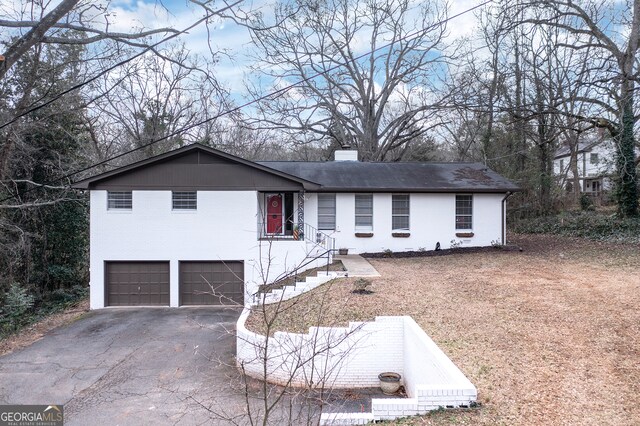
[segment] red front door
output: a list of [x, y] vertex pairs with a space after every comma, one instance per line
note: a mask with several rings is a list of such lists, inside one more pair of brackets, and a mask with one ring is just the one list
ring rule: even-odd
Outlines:
[[281, 234], [283, 230], [283, 199], [282, 194], [273, 194], [267, 196], [266, 200], [267, 204], [267, 210], [266, 208], [267, 216], [267, 234]]

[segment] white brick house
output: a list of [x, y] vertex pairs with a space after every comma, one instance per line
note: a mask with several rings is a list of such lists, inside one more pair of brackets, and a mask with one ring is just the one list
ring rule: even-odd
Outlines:
[[[90, 263], [91, 309], [109, 306], [154, 305], [173, 306], [207, 304], [243, 303], [262, 284], [271, 282], [297, 267], [310, 268], [328, 260], [334, 249], [347, 248], [353, 253], [434, 249], [437, 243], [447, 249], [453, 242], [467, 246], [484, 246], [505, 241], [506, 198], [518, 187], [479, 163], [358, 163], [355, 151], [338, 151], [337, 162], [252, 162], [198, 144], [194, 144], [78, 182], [73, 186], [90, 191]], [[209, 295], [212, 286], [221, 297]]]

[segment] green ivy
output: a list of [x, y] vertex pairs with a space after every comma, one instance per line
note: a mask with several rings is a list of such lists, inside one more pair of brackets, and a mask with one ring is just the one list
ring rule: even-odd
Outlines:
[[520, 220], [512, 225], [512, 230], [518, 233], [551, 234], [585, 238], [600, 241], [635, 243], [640, 243], [640, 217], [621, 217], [616, 214], [610, 215], [589, 211], [581, 212], [566, 212], [556, 215], [544, 216]]

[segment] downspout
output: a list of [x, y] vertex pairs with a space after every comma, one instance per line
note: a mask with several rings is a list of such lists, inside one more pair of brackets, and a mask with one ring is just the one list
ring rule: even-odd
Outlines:
[[514, 192], [508, 191], [507, 192], [501, 203], [501, 213], [502, 221], [501, 219], [502, 237], [502, 246], [506, 245], [506, 202], [507, 198], [514, 194], [512, 193]]

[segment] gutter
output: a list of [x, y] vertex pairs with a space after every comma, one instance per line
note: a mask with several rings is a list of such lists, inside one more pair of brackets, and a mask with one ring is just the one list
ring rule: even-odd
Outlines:
[[504, 198], [502, 199], [501, 204], [501, 211], [502, 219], [501, 223], [502, 233], [502, 246], [506, 245], [506, 200], [514, 193], [511, 191], [507, 191], [507, 192]]

